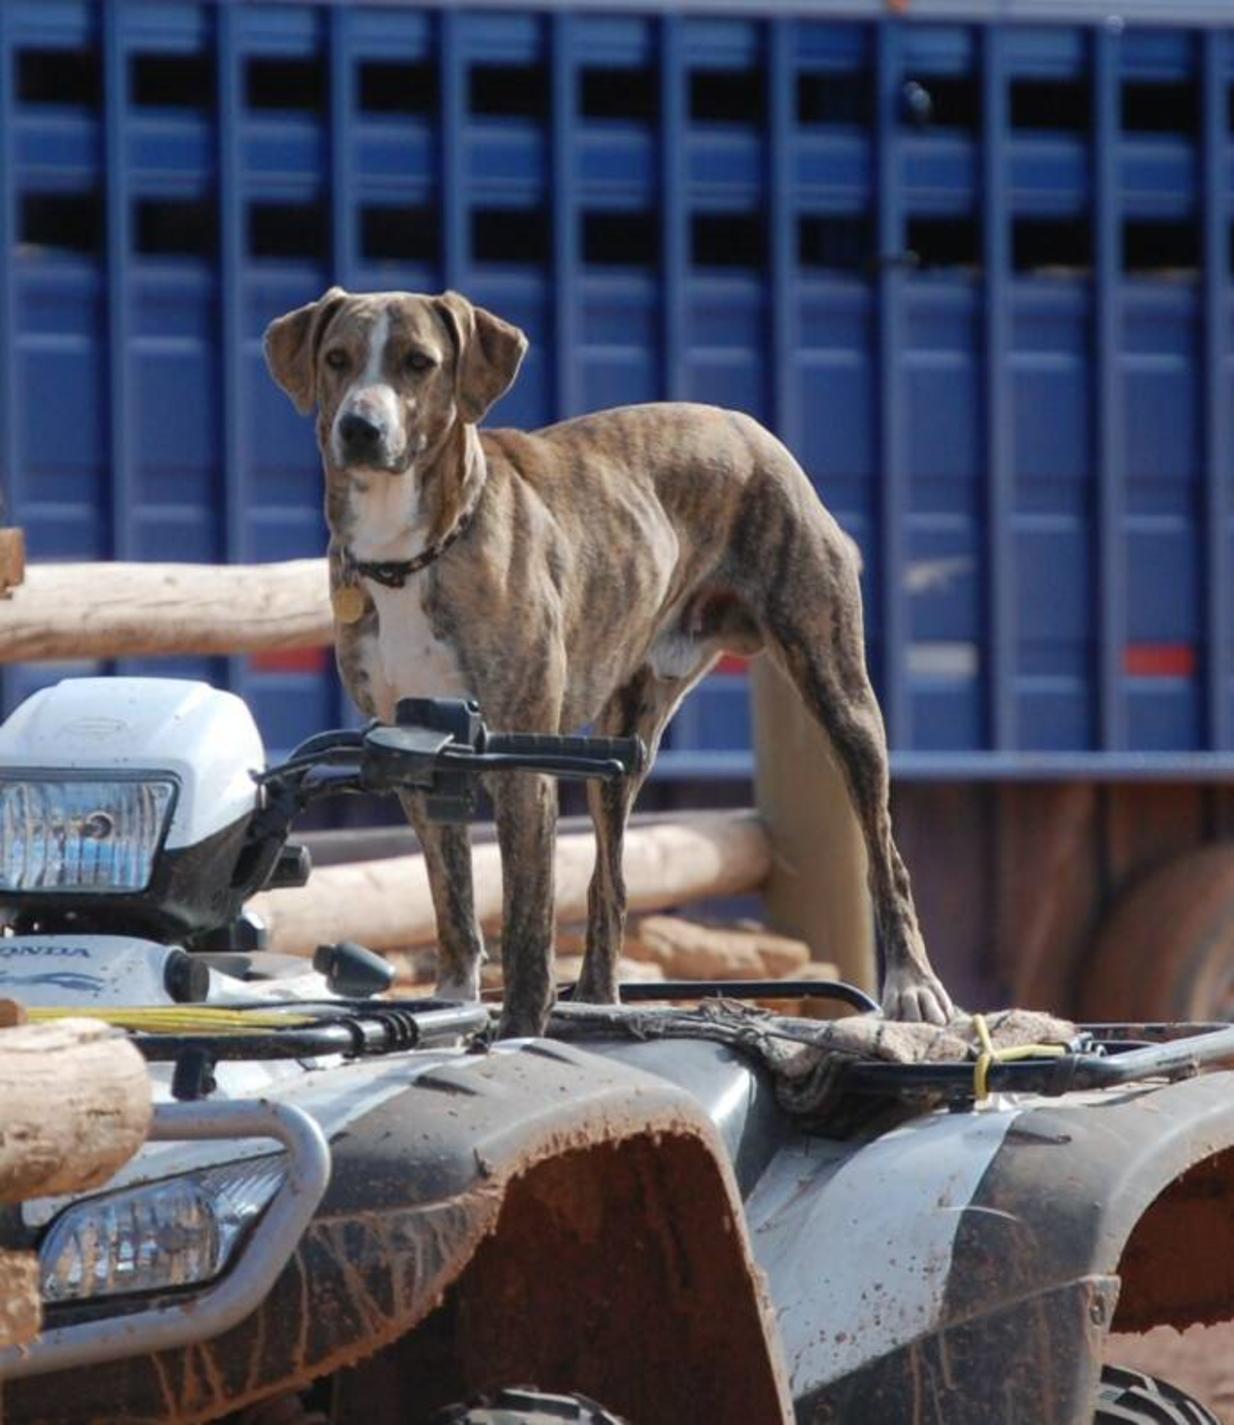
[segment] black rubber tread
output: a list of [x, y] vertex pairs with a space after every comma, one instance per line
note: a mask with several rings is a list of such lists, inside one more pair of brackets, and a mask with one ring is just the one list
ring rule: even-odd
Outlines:
[[560, 1395], [541, 1392], [532, 1387], [515, 1387], [487, 1394], [468, 1404], [447, 1407], [434, 1416], [431, 1425], [561, 1425], [564, 1421], [574, 1425], [626, 1425], [623, 1421], [586, 1397], [579, 1395]]
[[1120, 1367], [1107, 1366], [1103, 1368], [1094, 1425], [1220, 1425], [1219, 1418], [1193, 1398], [1166, 1381]]

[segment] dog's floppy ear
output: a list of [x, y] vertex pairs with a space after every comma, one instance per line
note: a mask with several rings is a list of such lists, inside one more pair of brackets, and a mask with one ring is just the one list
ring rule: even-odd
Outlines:
[[334, 286], [317, 300], [275, 319], [266, 329], [263, 342], [266, 361], [273, 378], [291, 399], [300, 415], [307, 415], [314, 405], [316, 384], [316, 356], [327, 325], [348, 295], [341, 287]]
[[528, 339], [521, 330], [472, 303], [456, 292], [448, 291], [436, 299], [437, 308], [453, 336], [456, 350], [456, 401], [463, 420], [469, 424], [478, 423], [492, 406], [513, 384], [528, 347]]

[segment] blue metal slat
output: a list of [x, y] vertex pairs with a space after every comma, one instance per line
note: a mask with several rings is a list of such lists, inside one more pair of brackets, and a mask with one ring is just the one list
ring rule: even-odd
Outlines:
[[905, 673], [909, 626], [905, 592], [907, 513], [906, 403], [901, 363], [905, 349], [906, 286], [904, 268], [906, 229], [898, 159], [898, 127], [901, 74], [901, 36], [897, 23], [884, 21], [877, 27], [875, 139], [876, 143], [878, 290], [879, 447], [881, 486], [879, 545], [880, 555], [881, 704], [891, 746], [904, 747], [910, 743], [909, 710]]
[[[350, 42], [356, 16], [347, 5], [335, 4], [330, 8], [328, 29], [330, 102], [329, 119], [329, 151], [330, 281], [348, 289], [355, 288], [360, 264], [358, 196], [351, 142], [357, 107], [356, 64]], [[318, 676], [325, 685], [323, 700], [334, 712], [340, 724], [354, 723], [358, 715], [338, 675], [336, 661], [330, 657]]]
[[441, 255], [443, 286], [455, 289], [464, 285], [470, 265], [470, 235], [468, 231], [468, 199], [463, 180], [464, 130], [466, 119], [466, 77], [462, 51], [461, 26], [462, 18], [457, 10], [449, 8], [439, 14], [439, 114], [440, 172], [442, 176], [440, 198], [441, 226]]
[[116, 559], [132, 558], [135, 546], [132, 521], [135, 489], [132, 430], [132, 393], [129, 375], [130, 314], [132, 309], [130, 274], [132, 264], [129, 177], [125, 156], [125, 139], [127, 47], [125, 43], [126, 3], [118, 0], [98, 12], [102, 29], [105, 179], [106, 311], [109, 392], [110, 522], [110, 555]]
[[581, 330], [579, 307], [581, 287], [579, 225], [581, 218], [575, 169], [576, 135], [578, 128], [578, 56], [576, 50], [576, 20], [570, 14], [557, 14], [551, 21], [551, 188], [552, 220], [554, 369], [552, 375], [555, 420], [573, 416], [582, 409], [582, 364], [579, 349]]
[[983, 251], [985, 314], [985, 454], [987, 469], [985, 552], [988, 603], [982, 662], [987, 685], [989, 736], [991, 747], [1002, 752], [1013, 748], [1019, 739], [1015, 679], [1019, 638], [1015, 605], [1014, 479], [1009, 365], [1011, 340], [1010, 290], [1011, 276], [1007, 162], [1010, 119], [1004, 31], [991, 26], [984, 34], [982, 75]]
[[669, 13], [660, 20], [660, 182], [662, 291], [663, 393], [666, 399], [681, 399], [686, 393], [685, 367], [687, 327], [688, 214], [686, 208], [686, 159], [684, 141], [686, 114], [683, 21]]
[[359, 216], [356, 198], [355, 169], [351, 160], [351, 139], [356, 106], [355, 65], [350, 43], [352, 12], [347, 5], [335, 4], [330, 8], [328, 36], [330, 102], [329, 125], [330, 164], [329, 170], [330, 186], [331, 279], [346, 288], [355, 283], [358, 264], [358, 238]]
[[1093, 33], [1093, 224], [1094, 252], [1096, 441], [1097, 475], [1097, 566], [1100, 589], [1097, 662], [1098, 686], [1098, 746], [1105, 751], [1119, 751], [1127, 746], [1127, 713], [1123, 679], [1127, 602], [1125, 560], [1125, 416], [1123, 383], [1121, 373], [1123, 260], [1119, 171], [1120, 133], [1120, 34], [1107, 26]]
[[[21, 495], [16, 418], [19, 395], [17, 387], [17, 367], [16, 296], [14, 262], [16, 235], [16, 178], [13, 160], [15, 113], [13, 77], [14, 51], [10, 8], [0, 4], [0, 525], [20, 520]], [[23, 694], [21, 671], [0, 665], [0, 716], [18, 702]]]
[[769, 225], [768, 244], [772, 292], [770, 305], [772, 357], [768, 406], [777, 435], [795, 452], [801, 442], [800, 395], [797, 355], [800, 344], [797, 290], [797, 245], [798, 211], [796, 185], [797, 159], [795, 21], [781, 18], [768, 22], [767, 77], [769, 104], [769, 165], [771, 180], [767, 216]]
[[1213, 30], [1202, 38], [1203, 164], [1204, 383], [1206, 570], [1205, 608], [1207, 724], [1209, 750], [1231, 748], [1231, 688], [1230, 533], [1231, 427], [1229, 413], [1230, 236], [1231, 222], [1229, 184], [1230, 144], [1228, 111], [1231, 53], [1229, 35]]
[[10, 10], [0, 4], [0, 495], [4, 503], [0, 511], [0, 523], [10, 522], [20, 502], [16, 416], [17, 405], [16, 308], [14, 257], [16, 242], [16, 187], [13, 159], [13, 136], [15, 125], [13, 82], [14, 51], [10, 29]]
[[[225, 5], [218, 7], [215, 36], [215, 89], [217, 109], [219, 320], [220, 403], [224, 554], [228, 563], [243, 563], [250, 558], [248, 530], [250, 504], [248, 414], [245, 402], [244, 356], [245, 330], [241, 276], [245, 241], [242, 190], [242, 161], [238, 120], [241, 104], [240, 69], [235, 6]], [[231, 656], [223, 661], [228, 689], [242, 696], [247, 692], [246, 659]]]

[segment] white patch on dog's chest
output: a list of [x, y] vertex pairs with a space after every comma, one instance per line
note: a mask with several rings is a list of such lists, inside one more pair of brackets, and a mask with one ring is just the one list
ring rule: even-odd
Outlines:
[[372, 641], [368, 672], [375, 694], [380, 718], [391, 720], [396, 702], [403, 697], [464, 697], [470, 694], [452, 646], [437, 637], [422, 606], [419, 588], [414, 577], [403, 589], [390, 589], [366, 580], [366, 585], [377, 610], [379, 628], [376, 639]]

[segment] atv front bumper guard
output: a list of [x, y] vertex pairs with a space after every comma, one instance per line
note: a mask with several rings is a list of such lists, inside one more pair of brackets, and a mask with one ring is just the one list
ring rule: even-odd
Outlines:
[[148, 1137], [152, 1140], [173, 1141], [212, 1139], [274, 1139], [286, 1149], [287, 1175], [232, 1266], [215, 1284], [186, 1298], [137, 1311], [46, 1329], [32, 1345], [0, 1349], [0, 1380], [36, 1375], [182, 1346], [214, 1337], [249, 1316], [266, 1297], [299, 1243], [326, 1190], [331, 1174], [331, 1150], [318, 1124], [296, 1106], [260, 1100], [213, 1103], [206, 1101], [156, 1106]]

